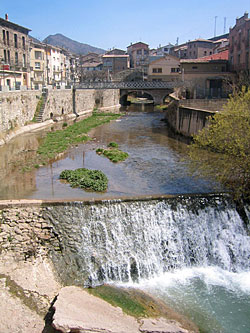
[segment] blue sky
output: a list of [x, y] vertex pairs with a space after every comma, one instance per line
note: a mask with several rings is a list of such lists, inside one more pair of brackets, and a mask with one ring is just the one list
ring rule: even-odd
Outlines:
[[4, 18], [5, 13], [8, 13], [10, 21], [31, 29], [31, 35], [41, 40], [51, 34], [60, 33], [77, 41], [106, 49], [115, 47], [125, 49], [132, 42], [142, 41], [148, 43], [152, 49], [160, 44], [165, 46], [169, 42], [175, 44], [179, 36], [179, 44], [197, 38], [208, 38], [214, 36], [215, 16], [217, 16], [216, 25], [217, 35], [223, 34], [224, 26], [224, 17], [226, 17], [226, 31], [235, 24], [236, 17], [243, 15], [245, 11], [250, 11], [250, 0], [227, 1], [213, 0], [208, 1], [196, 0], [181, 0], [177, 1], [171, 0], [70, 0], [21, 0], [0, 0], [0, 17]]

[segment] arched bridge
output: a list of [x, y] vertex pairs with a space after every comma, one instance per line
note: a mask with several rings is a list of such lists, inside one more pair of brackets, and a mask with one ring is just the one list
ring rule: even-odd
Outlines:
[[127, 99], [127, 96], [132, 93], [139, 92], [144, 93], [151, 96], [155, 104], [162, 104], [166, 96], [170, 94], [173, 90], [176, 85], [176, 82], [171, 82], [151, 81], [153, 82], [145, 81], [134, 81], [126, 82], [94, 82], [82, 83], [75, 87], [78, 89], [120, 89], [120, 101], [123, 105]]

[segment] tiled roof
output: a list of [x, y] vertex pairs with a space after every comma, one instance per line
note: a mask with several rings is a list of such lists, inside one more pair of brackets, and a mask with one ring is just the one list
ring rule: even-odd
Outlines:
[[214, 54], [204, 57], [203, 57], [199, 59], [204, 59], [204, 61], [209, 60], [228, 60], [229, 58], [229, 50], [225, 50], [225, 51], [218, 53]]

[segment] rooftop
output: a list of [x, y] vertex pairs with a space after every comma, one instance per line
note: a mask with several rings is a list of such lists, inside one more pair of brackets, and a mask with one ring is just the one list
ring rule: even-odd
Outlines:
[[20, 31], [26, 34], [27, 34], [32, 30], [27, 28], [26, 28], [15, 23], [11, 22], [8, 20], [6, 20], [2, 18], [0, 18], [0, 25], [3, 26], [14, 29], [15, 30]]

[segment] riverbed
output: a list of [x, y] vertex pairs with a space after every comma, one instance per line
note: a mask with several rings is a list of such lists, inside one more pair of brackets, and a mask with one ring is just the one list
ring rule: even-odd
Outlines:
[[[72, 147], [56, 161], [52, 161], [49, 165], [20, 174], [19, 169], [15, 167], [15, 161], [21, 158], [24, 164], [34, 154], [46, 132], [44, 130], [39, 133], [30, 133], [14, 139], [6, 146], [0, 148], [1, 163], [0, 168], [1, 172], [0, 199], [13, 199], [30, 198], [43, 199], [96, 198], [164, 194], [201, 193], [207, 193], [215, 190], [215, 184], [199, 175], [194, 177], [190, 173], [188, 166], [187, 145], [182, 138], [173, 137], [164, 121], [164, 114], [154, 110], [152, 105], [147, 107], [140, 105], [126, 110], [124, 115], [120, 119], [93, 129], [88, 135], [93, 139], [85, 144], [81, 144]], [[75, 169], [82, 168], [97, 169], [103, 171], [109, 179], [108, 190], [104, 193], [87, 192], [80, 189], [72, 188], [67, 184], [59, 180], [59, 174], [65, 169]], [[120, 149], [128, 153], [129, 157], [126, 161], [114, 164], [105, 157], [96, 154], [96, 148], [104, 148], [112, 141], [118, 143]], [[141, 112], [142, 108], [146, 111]]]

